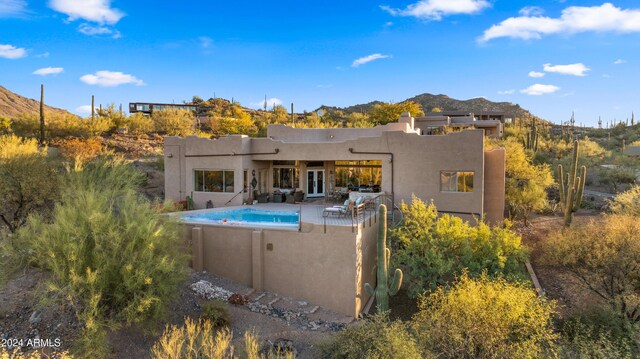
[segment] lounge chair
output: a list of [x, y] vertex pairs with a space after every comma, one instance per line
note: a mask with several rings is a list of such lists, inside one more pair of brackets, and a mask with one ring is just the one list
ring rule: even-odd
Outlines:
[[330, 207], [325, 208], [323, 211], [323, 217], [327, 217], [328, 215], [333, 214], [337, 215], [340, 217], [345, 216], [348, 212], [348, 211], [351, 207], [352, 202], [350, 200], [346, 200], [344, 204], [345, 205], [337, 205]]

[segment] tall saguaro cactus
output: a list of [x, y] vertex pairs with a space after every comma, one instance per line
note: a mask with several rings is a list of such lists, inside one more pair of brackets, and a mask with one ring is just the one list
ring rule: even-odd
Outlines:
[[560, 201], [564, 214], [564, 224], [566, 227], [570, 226], [572, 219], [572, 213], [578, 210], [582, 201], [586, 176], [586, 166], [581, 166], [581, 176], [577, 176], [579, 152], [579, 142], [577, 139], [574, 143], [573, 155], [570, 172], [567, 174], [567, 178], [565, 183], [563, 168], [562, 165], [558, 165], [560, 188]]
[[539, 135], [536, 124], [536, 120], [534, 118], [530, 127], [530, 130], [526, 133], [526, 138], [523, 140], [525, 148], [534, 152], [537, 152]]
[[44, 145], [45, 137], [45, 123], [44, 102], [44, 86], [45, 85], [41, 84], [41, 88], [40, 107], [40, 143]]
[[395, 295], [401, 287], [403, 276], [401, 269], [395, 269], [393, 279], [389, 285], [389, 276], [388, 269], [391, 252], [386, 246], [387, 220], [387, 207], [382, 203], [378, 208], [378, 216], [379, 220], [378, 225], [377, 254], [377, 284], [375, 289], [368, 283], [365, 284], [365, 289], [370, 295], [375, 296], [377, 308], [379, 312], [386, 312], [389, 308], [389, 296]]

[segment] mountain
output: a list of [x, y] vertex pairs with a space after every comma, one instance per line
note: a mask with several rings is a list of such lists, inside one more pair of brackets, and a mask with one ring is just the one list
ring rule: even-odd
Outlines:
[[[493, 111], [503, 112], [515, 118], [532, 118], [541, 119], [533, 115], [529, 111], [516, 104], [505, 102], [493, 102], [483, 98], [476, 98], [465, 100], [460, 100], [454, 99], [442, 94], [436, 95], [425, 93], [402, 101], [412, 101], [420, 104], [424, 112], [431, 112], [434, 108], [438, 108], [444, 111], [466, 111], [478, 114], [482, 112]], [[332, 112], [339, 110], [347, 114], [355, 112], [371, 112], [375, 104], [383, 103], [379, 101], [374, 101], [369, 103], [350, 106], [343, 108], [324, 106], [320, 108], [325, 111]]]
[[[39, 101], [27, 98], [14, 93], [5, 88], [0, 85], [0, 117], [10, 118], [15, 118], [22, 114], [31, 115], [39, 115], [40, 107]], [[61, 109], [48, 106], [45, 104], [45, 111], [49, 113], [71, 114], [68, 111]], [[46, 104], [46, 88], [45, 90], [45, 102]]]

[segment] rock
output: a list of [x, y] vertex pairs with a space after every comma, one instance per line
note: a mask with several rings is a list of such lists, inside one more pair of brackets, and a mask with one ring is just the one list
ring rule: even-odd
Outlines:
[[190, 288], [197, 294], [202, 297], [209, 300], [217, 299], [221, 299], [226, 301], [230, 298], [233, 293], [222, 288], [213, 285], [210, 282], [203, 280], [198, 281], [198, 282], [191, 284]]
[[308, 303], [305, 301], [299, 301], [298, 304], [300, 306], [306, 306]]
[[31, 315], [29, 319], [29, 323], [33, 326], [36, 325], [41, 322], [42, 318], [41, 317], [41, 313], [38, 311], [34, 311]]

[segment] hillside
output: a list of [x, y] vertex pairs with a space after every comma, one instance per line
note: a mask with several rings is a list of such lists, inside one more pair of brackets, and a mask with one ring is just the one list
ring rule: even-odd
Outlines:
[[[533, 115], [527, 110], [516, 104], [505, 102], [493, 102], [483, 98], [477, 98], [465, 100], [460, 100], [454, 99], [442, 94], [436, 95], [425, 93], [407, 99], [403, 101], [412, 101], [420, 104], [425, 112], [429, 112], [436, 107], [444, 111], [467, 111], [475, 113], [480, 113], [484, 111], [499, 111], [518, 118], [527, 118], [534, 117], [539, 118]], [[341, 108], [326, 106], [320, 107], [325, 111], [334, 112], [332, 111], [340, 110], [346, 113], [361, 112], [370, 112], [375, 104], [380, 104], [380, 101], [373, 101], [373, 102]]]
[[[14, 118], [22, 114], [33, 115], [39, 115], [39, 101], [27, 98], [14, 93], [5, 88], [0, 85], [0, 117], [10, 118]], [[47, 112], [51, 112], [69, 114], [69, 112], [65, 110], [44, 105]], [[46, 103], [46, 96], [45, 101]]]

